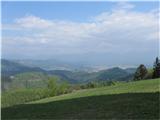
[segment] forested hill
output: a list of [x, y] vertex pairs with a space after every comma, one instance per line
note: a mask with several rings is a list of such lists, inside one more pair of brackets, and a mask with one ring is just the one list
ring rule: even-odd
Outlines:
[[83, 83], [93, 81], [97, 81], [97, 80], [101, 81], [112, 80], [129, 80], [133, 78], [133, 74], [135, 70], [133, 69], [132, 71], [128, 71], [128, 69], [122, 69], [117, 67], [108, 69], [107, 70], [103, 70], [96, 72], [89, 73], [84, 71], [77, 71], [59, 70], [55, 70], [47, 71], [37, 67], [33, 67], [27, 66], [11, 61], [2, 59], [2, 76], [5, 77], [16, 76], [18, 74], [30, 72], [39, 72], [43, 74], [51, 75], [55, 75], [62, 79], [62, 80], [66, 80], [70, 83]]

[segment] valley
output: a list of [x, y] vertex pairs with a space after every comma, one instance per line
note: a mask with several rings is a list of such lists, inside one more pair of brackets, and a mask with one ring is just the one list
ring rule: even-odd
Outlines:
[[[44, 83], [48, 78], [49, 77], [53, 76], [57, 76], [59, 77], [61, 81], [66, 81], [71, 84], [81, 84], [96, 81], [128, 81], [133, 79], [133, 75], [136, 69], [137, 68], [131, 68], [123, 69], [118, 67], [110, 68], [106, 70], [101, 70], [97, 72], [93, 72], [79, 71], [59, 70], [45, 70], [39, 67], [34, 67], [28, 66], [18, 63], [14, 62], [16, 61], [3, 60], [2, 58], [2, 89], [4, 90], [9, 89], [9, 86], [14, 86], [18, 88], [20, 87], [22, 88], [26, 88], [26, 83], [27, 81], [30, 85], [30, 88], [35, 86], [34, 83], [35, 81], [37, 85], [38, 84]], [[44, 85], [40, 86], [43, 87], [43, 86]]]

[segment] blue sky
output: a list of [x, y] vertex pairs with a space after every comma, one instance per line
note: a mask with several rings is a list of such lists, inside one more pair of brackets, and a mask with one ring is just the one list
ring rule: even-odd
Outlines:
[[[3, 17], [2, 21], [3, 23], [12, 22], [16, 18], [22, 17], [27, 14], [31, 14], [47, 19], [57, 19], [72, 20], [82, 22], [82, 21], [86, 21], [91, 16], [95, 16], [105, 11], [111, 11], [111, 10], [114, 6], [116, 2], [2, 2], [2, 17]], [[136, 11], [140, 11], [147, 12], [151, 10], [152, 9], [158, 8], [158, 2], [131, 2], [137, 6], [133, 9]]]
[[158, 7], [158, 2], [2, 2], [2, 57], [12, 59], [56, 59], [77, 62], [98, 64], [115, 65], [136, 65], [141, 63], [152, 64], [153, 61], [158, 54], [158, 19], [159, 14]]

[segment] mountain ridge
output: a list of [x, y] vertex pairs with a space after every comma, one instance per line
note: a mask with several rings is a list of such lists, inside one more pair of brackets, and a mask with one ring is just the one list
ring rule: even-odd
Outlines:
[[[1, 59], [2, 69], [2, 88], [10, 83], [15, 80], [18, 80], [23, 79], [23, 74], [25, 79], [27, 75], [31, 75], [27, 73], [34, 73], [35, 73], [35, 77], [34, 76], [34, 74], [31, 74], [33, 75], [27, 77], [28, 81], [34, 81], [33, 77], [35, 79], [37, 75], [44, 76], [42, 78], [47, 80], [49, 76], [57, 76], [63, 81], [67, 81], [68, 83], [75, 84], [81, 84], [96, 81], [125, 81], [132, 80], [133, 78], [133, 70], [129, 70], [129, 71], [118, 67], [110, 68], [105, 70], [101, 70], [96, 72], [76, 71], [64, 70], [43, 70], [42, 68], [36, 67], [31, 67], [20, 64], [13, 61]], [[21, 76], [20, 78], [18, 77]]]

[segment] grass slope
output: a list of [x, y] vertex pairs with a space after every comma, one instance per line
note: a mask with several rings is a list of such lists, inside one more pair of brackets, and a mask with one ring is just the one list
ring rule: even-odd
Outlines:
[[26, 119], [24, 118], [33, 119], [88, 119], [150, 119], [148, 120], [155, 119], [159, 119], [159, 95], [160, 79], [156, 79], [152, 80], [148, 80], [133, 82], [125, 83], [121, 83], [114, 86], [99, 88], [84, 90], [76, 91], [72, 93], [54, 97], [44, 99], [26, 104], [19, 105], [6, 108], [2, 108], [2, 119], [12, 119], [10, 118], [19, 119]]

